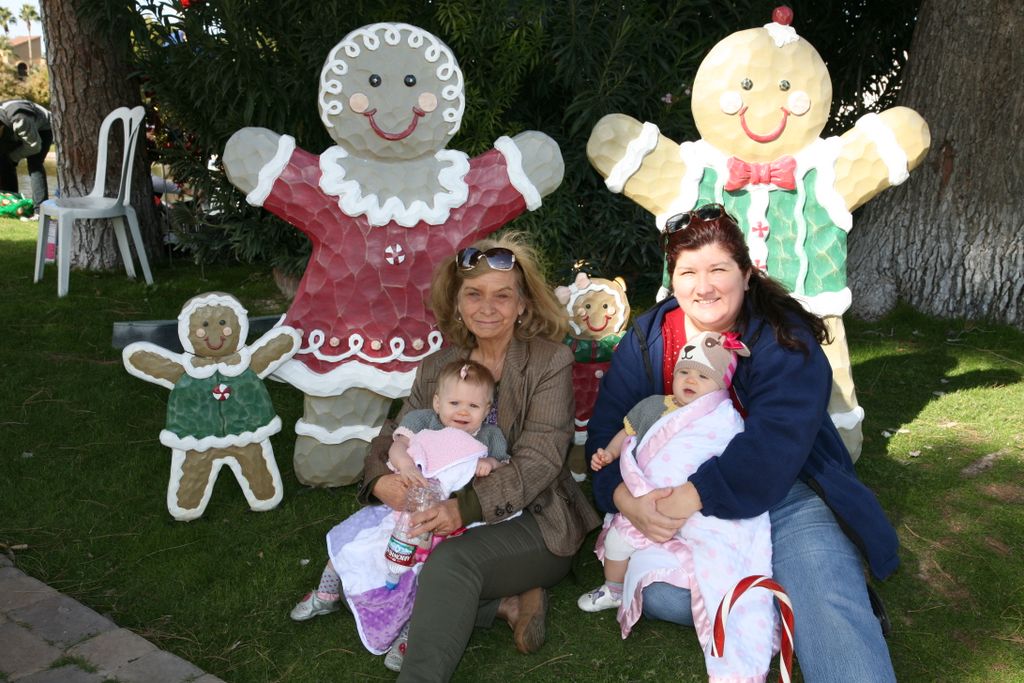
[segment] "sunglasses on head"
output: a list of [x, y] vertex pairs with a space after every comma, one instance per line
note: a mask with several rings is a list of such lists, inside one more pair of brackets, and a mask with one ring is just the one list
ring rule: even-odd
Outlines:
[[456, 263], [459, 270], [466, 271], [473, 270], [483, 257], [491, 269], [501, 271], [511, 271], [516, 262], [515, 254], [507, 248], [495, 247], [482, 251], [474, 247], [468, 247], [459, 251], [456, 256]]
[[694, 210], [674, 215], [667, 220], [665, 226], [664, 235], [669, 235], [680, 231], [688, 227], [695, 218], [704, 221], [710, 221], [718, 219], [725, 215], [725, 210], [723, 206], [719, 204], [707, 204]]

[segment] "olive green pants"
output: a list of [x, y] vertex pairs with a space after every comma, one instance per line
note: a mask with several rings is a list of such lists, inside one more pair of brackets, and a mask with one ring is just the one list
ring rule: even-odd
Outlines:
[[495, 619], [501, 597], [516, 595], [538, 586], [551, 587], [567, 575], [571, 567], [572, 557], [558, 557], [547, 549], [536, 521], [530, 512], [524, 511], [522, 515], [506, 522], [473, 528], [461, 536], [446, 540], [437, 546], [428, 558], [418, 579], [418, 589], [411, 618], [408, 645], [398, 681], [447, 681], [452, 677], [475, 627], [489, 627]]

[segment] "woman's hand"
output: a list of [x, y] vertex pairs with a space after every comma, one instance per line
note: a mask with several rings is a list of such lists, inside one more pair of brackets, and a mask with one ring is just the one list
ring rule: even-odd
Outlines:
[[401, 510], [404, 508], [407, 491], [410, 485], [398, 474], [386, 474], [377, 479], [372, 491], [372, 495], [393, 510]]
[[413, 514], [410, 519], [412, 523], [411, 534], [416, 537], [426, 532], [431, 532], [438, 535], [447, 535], [459, 529], [463, 526], [456, 499], [447, 499], [421, 512]]
[[658, 503], [672, 495], [674, 488], [656, 489], [638, 497], [632, 496], [625, 484], [620, 482], [613, 495], [615, 505], [631, 524], [653, 542], [662, 543], [672, 538], [686, 521], [686, 517], [680, 518], [667, 515], [660, 511]]
[[674, 488], [669, 496], [659, 500], [656, 505], [658, 511], [670, 517], [687, 519], [703, 508], [699, 493], [691, 482], [687, 482], [682, 485]]

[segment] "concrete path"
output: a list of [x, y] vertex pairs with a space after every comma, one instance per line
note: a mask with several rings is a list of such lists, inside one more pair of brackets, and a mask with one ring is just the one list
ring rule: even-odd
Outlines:
[[0, 681], [26, 683], [101, 683], [113, 681], [124, 683], [223, 683], [220, 679], [204, 672], [192, 664], [168, 652], [161, 650], [145, 639], [117, 625], [107, 618], [15, 568], [7, 556], [0, 552]]

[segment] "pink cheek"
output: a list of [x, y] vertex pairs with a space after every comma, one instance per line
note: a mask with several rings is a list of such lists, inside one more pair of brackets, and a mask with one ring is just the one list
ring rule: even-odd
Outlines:
[[232, 328], [230, 327], [224, 327], [223, 330], [222, 334], [227, 337], [231, 336], [233, 332]]
[[426, 113], [434, 111], [438, 105], [437, 97], [433, 93], [426, 92], [419, 94], [418, 103], [418, 107]]
[[361, 114], [369, 108], [369, 101], [366, 95], [362, 93], [354, 93], [349, 99], [349, 106], [356, 114]]
[[200, 339], [204, 339], [205, 338], [207, 334], [205, 329], [199, 328], [201, 329], [196, 330], [195, 335], [196, 337]]

